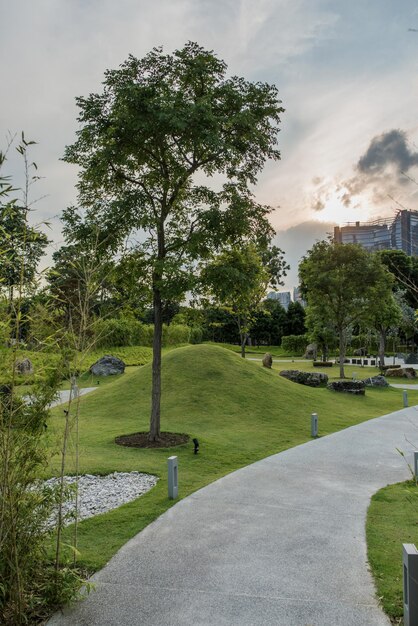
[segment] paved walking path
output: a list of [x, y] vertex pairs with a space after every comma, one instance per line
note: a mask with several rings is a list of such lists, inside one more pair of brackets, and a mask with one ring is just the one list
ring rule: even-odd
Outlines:
[[[59, 391], [59, 395], [57, 399], [50, 404], [50, 408], [51, 408], [58, 405], [63, 404], [68, 402], [70, 395], [70, 390], [61, 390], [63, 391]], [[87, 388], [83, 388], [79, 389], [79, 395], [81, 396], [91, 392], [98, 388], [96, 387], [85, 387]]]
[[[389, 621], [378, 606], [366, 556], [365, 518], [371, 495], [384, 485], [406, 479], [409, 471], [396, 448], [403, 450], [410, 461], [411, 445], [405, 440], [418, 441], [418, 408], [411, 407], [310, 442], [270, 457], [231, 474], [179, 502], [124, 546], [103, 570], [93, 577], [98, 587], [86, 600], [52, 619], [48, 626], [194, 626], [199, 625], [230, 626], [389, 626]], [[204, 450], [202, 446], [199, 468], [204, 471]], [[181, 492], [181, 465], [179, 475]]]

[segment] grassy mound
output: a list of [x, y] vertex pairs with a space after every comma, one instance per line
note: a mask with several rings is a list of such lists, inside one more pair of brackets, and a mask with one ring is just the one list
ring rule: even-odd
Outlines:
[[[164, 355], [163, 362], [163, 393], [161, 426], [164, 431], [189, 434], [191, 438], [198, 437], [201, 452], [194, 456], [192, 441], [176, 448], [154, 449], [123, 448], [113, 443], [116, 436], [148, 429], [151, 391], [151, 364], [137, 369], [128, 369], [124, 375], [100, 388], [81, 400], [80, 433], [80, 470], [83, 474], [138, 470], [159, 475], [161, 479], [153, 490], [141, 498], [114, 511], [82, 522], [79, 527], [80, 548], [84, 564], [95, 569], [102, 566], [124, 542], [173, 504], [167, 497], [166, 466], [168, 456], [175, 453], [179, 459], [179, 494], [183, 497], [229, 472], [269, 455], [310, 440], [310, 412], [317, 412], [319, 417], [319, 434], [324, 435], [373, 417], [402, 408], [402, 391], [393, 389], [368, 389], [365, 397], [340, 396], [326, 389], [311, 389], [281, 378], [276, 371], [263, 368], [259, 362], [244, 360], [229, 350], [209, 345], [197, 345], [176, 349]], [[54, 410], [51, 432], [63, 429], [63, 407]], [[49, 472], [58, 473], [59, 459], [57, 455]], [[410, 392], [410, 403], [418, 403], [418, 392]]]

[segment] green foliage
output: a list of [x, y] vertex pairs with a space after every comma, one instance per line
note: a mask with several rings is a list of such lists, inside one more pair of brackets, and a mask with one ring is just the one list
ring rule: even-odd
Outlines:
[[104, 319], [100, 318], [95, 321], [94, 328], [96, 340], [94, 345], [98, 348], [116, 346], [149, 345], [152, 340], [152, 335], [149, 328], [141, 322], [132, 318], [127, 318], [121, 317], [119, 318], [112, 318]]
[[[94, 326], [96, 338], [95, 345], [97, 348], [118, 346], [152, 346], [153, 338], [153, 325], [143, 323], [132, 318], [122, 318], [97, 319]], [[169, 326], [163, 326], [163, 345], [176, 345], [189, 342], [190, 334], [190, 329], [187, 325], [173, 324]]]
[[288, 353], [294, 355], [303, 355], [305, 351], [306, 347], [309, 342], [308, 336], [304, 335], [291, 335], [287, 336], [283, 336], [281, 345], [284, 351]]
[[286, 322], [285, 327], [286, 335], [302, 335], [306, 333], [306, 329], [305, 322], [306, 315], [304, 307], [302, 306], [300, 302], [290, 302], [288, 308], [286, 312]]
[[170, 326], [163, 326], [163, 346], [169, 346], [178, 345], [182, 344], [189, 343], [190, 335], [190, 328], [185, 325], [178, 325], [170, 324]]
[[379, 254], [383, 264], [384, 264], [395, 278], [394, 285], [394, 290], [403, 292], [405, 296], [406, 304], [414, 309], [418, 308], [418, 261], [416, 256], [410, 256], [401, 250], [382, 250]]
[[[40, 478], [52, 454], [47, 430], [49, 415], [48, 407], [55, 397], [59, 383], [67, 366], [68, 359], [66, 353], [58, 354], [54, 364], [50, 358], [49, 366], [34, 380], [29, 399], [20, 396], [16, 371], [20, 353], [19, 347], [23, 328], [28, 326], [27, 309], [24, 305], [23, 294], [34, 290], [36, 279], [36, 268], [47, 238], [27, 224], [29, 208], [28, 189], [33, 181], [29, 174], [28, 147], [32, 142], [27, 142], [23, 135], [17, 150], [23, 157], [26, 179], [22, 208], [14, 199], [0, 206], [0, 278], [8, 289], [7, 309], [1, 302], [0, 333], [8, 339], [9, 348], [1, 348], [0, 378], [0, 623], [8, 626], [35, 623], [44, 616], [46, 602], [55, 607], [62, 598], [74, 598], [81, 581], [77, 570], [73, 568], [71, 582], [61, 569], [58, 559], [52, 564], [46, 552], [46, 543], [56, 526], [50, 523], [52, 515], [65, 497], [63, 490], [47, 489]], [[3, 200], [13, 190], [0, 176], [0, 195]], [[42, 328], [51, 324], [43, 314]], [[4, 155], [0, 154], [0, 165], [4, 164]]]
[[206, 286], [208, 293], [215, 301], [219, 305], [231, 312], [237, 323], [240, 335], [240, 340], [244, 355], [244, 348], [254, 315], [259, 306], [261, 300], [265, 294], [269, 279], [268, 271], [264, 267], [260, 256], [254, 245], [232, 248], [221, 253], [203, 267], [201, 273], [202, 283]]
[[190, 329], [190, 335], [189, 342], [192, 344], [197, 344], [202, 343], [203, 339], [203, 329], [200, 327], [195, 326]]
[[376, 313], [391, 293], [392, 277], [382, 264], [378, 255], [369, 253], [358, 244], [340, 244], [323, 241], [315, 244], [302, 261], [299, 267], [299, 274], [302, 288], [308, 303], [308, 321], [311, 331], [316, 332], [319, 326], [325, 329], [334, 328], [339, 337], [339, 348], [341, 377], [344, 376], [344, 362], [348, 332], [353, 325], [361, 323], [370, 323]]

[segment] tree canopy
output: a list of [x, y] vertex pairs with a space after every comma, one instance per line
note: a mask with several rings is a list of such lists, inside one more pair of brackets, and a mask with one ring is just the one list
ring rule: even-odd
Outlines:
[[299, 267], [299, 274], [303, 292], [307, 300], [309, 312], [308, 319], [313, 326], [320, 325], [325, 328], [333, 325], [339, 337], [340, 378], [344, 378], [344, 363], [346, 348], [346, 335], [350, 326], [372, 318], [374, 313], [384, 299], [391, 296], [392, 277], [380, 261], [379, 257], [366, 251], [359, 244], [341, 244], [322, 241], [315, 244], [302, 261]]

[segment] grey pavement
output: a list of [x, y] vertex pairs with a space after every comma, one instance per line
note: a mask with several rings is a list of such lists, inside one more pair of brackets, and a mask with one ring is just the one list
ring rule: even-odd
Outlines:
[[[371, 496], [382, 486], [408, 478], [409, 474], [405, 461], [395, 449], [403, 449], [408, 461], [412, 456], [412, 442], [418, 442], [418, 407], [411, 407], [306, 443], [234, 472], [179, 502], [125, 545], [105, 567], [92, 578], [97, 587], [86, 600], [51, 618], [49, 626], [193, 626], [197, 625], [276, 626], [391, 626], [379, 607], [366, 557], [365, 518]], [[200, 471], [204, 471], [205, 451], [202, 445], [199, 460]], [[181, 493], [181, 470], [179, 466], [179, 485]], [[309, 416], [305, 428], [310, 429]]]
[[[51, 408], [58, 405], [63, 404], [68, 402], [70, 395], [70, 390], [63, 390], [58, 392], [60, 393], [59, 394], [56, 400], [52, 402], [49, 406]], [[82, 396], [95, 390], [98, 387], [88, 387], [86, 388], [82, 388], [78, 390], [78, 396]]]
[[390, 386], [401, 389], [410, 390], [418, 390], [418, 384], [407, 384], [409, 383], [403, 384], [395, 384], [391, 383]]

